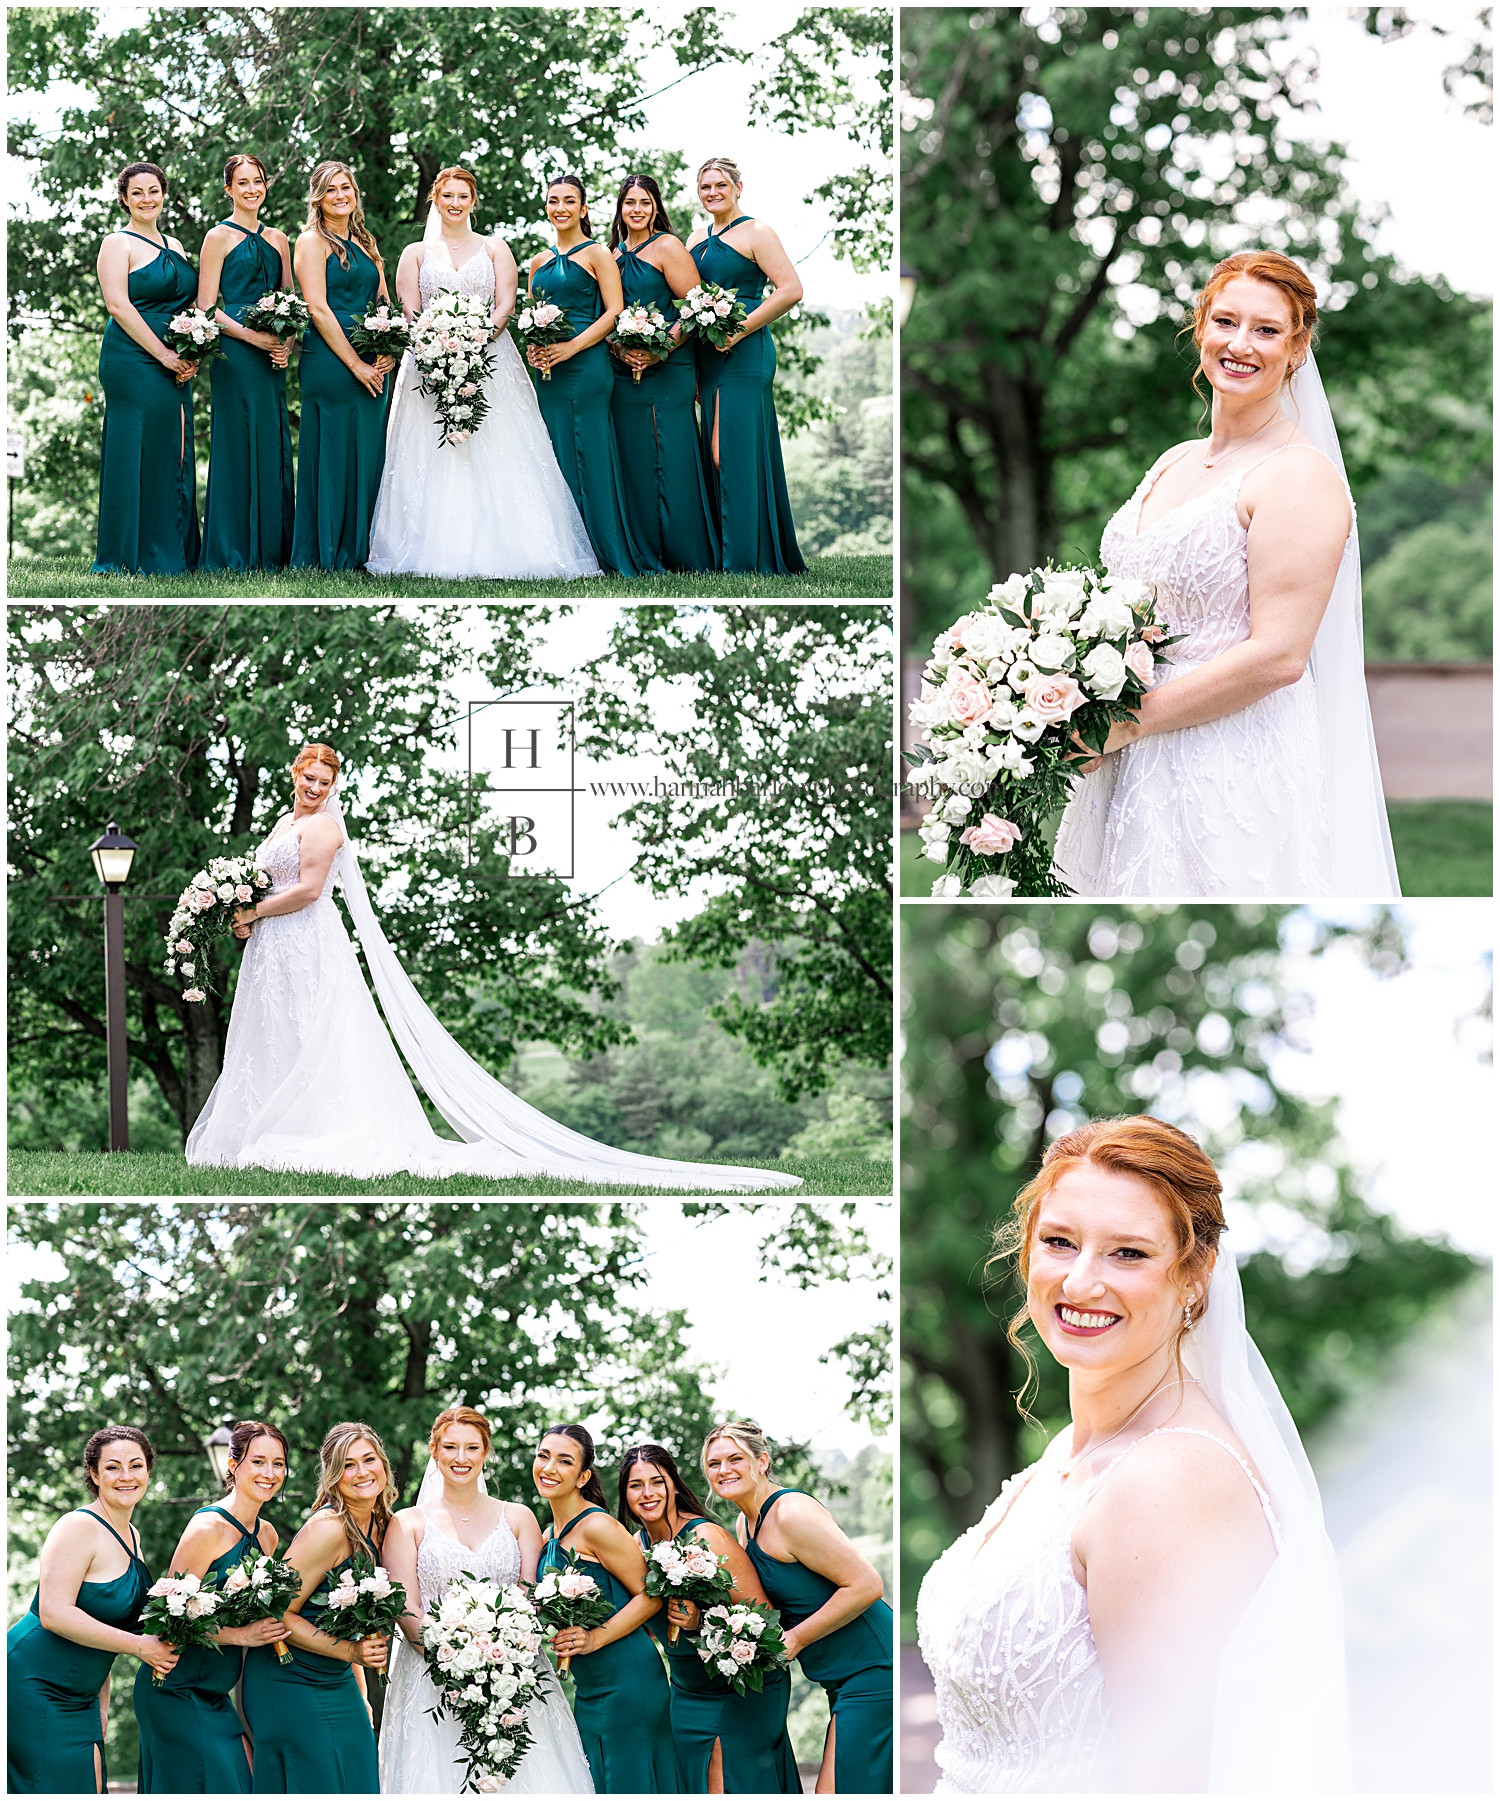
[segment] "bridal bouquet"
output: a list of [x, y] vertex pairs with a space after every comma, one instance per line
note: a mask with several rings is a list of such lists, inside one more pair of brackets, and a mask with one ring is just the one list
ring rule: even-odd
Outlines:
[[271, 290], [248, 308], [241, 322], [249, 329], [272, 334], [282, 343], [291, 343], [301, 337], [310, 323], [310, 311], [305, 301], [290, 290]]
[[[290, 1562], [248, 1550], [244, 1557], [226, 1571], [218, 1589], [218, 1624], [223, 1627], [238, 1628], [255, 1624], [265, 1619], [280, 1619], [302, 1590], [303, 1576]], [[285, 1663], [293, 1661], [285, 1641], [277, 1641], [274, 1647], [278, 1660]]]
[[425, 1617], [421, 1635], [421, 1649], [443, 1710], [460, 1724], [460, 1748], [467, 1761], [464, 1788], [496, 1793], [513, 1775], [533, 1742], [526, 1711], [539, 1692], [537, 1657], [541, 1643], [541, 1620], [523, 1588], [463, 1575], [450, 1582], [440, 1603]]
[[376, 357], [388, 356], [398, 361], [408, 346], [411, 330], [399, 308], [393, 312], [388, 302], [382, 302], [376, 309], [354, 322], [347, 333], [351, 347]]
[[[663, 358], [667, 357], [675, 347], [671, 334], [672, 326], [659, 309], [653, 306], [638, 305], [624, 307], [617, 317], [616, 325], [610, 336], [611, 341], [622, 348], [646, 351]], [[634, 383], [639, 383], [642, 371], [636, 366], [632, 371]]]
[[[542, 347], [568, 341], [575, 335], [564, 309], [552, 303], [538, 302], [523, 308], [515, 320], [516, 334], [525, 348]], [[550, 369], [542, 369], [542, 380], [551, 381]]]
[[[150, 1586], [140, 1620], [143, 1631], [173, 1646], [205, 1645], [219, 1651], [215, 1636], [222, 1621], [216, 1617], [220, 1602], [218, 1591], [204, 1588], [200, 1576], [173, 1572]], [[162, 1673], [153, 1670], [152, 1686], [161, 1687], [165, 1679]]]
[[931, 893], [946, 897], [1062, 896], [1071, 892], [1055, 877], [1043, 826], [1070, 796], [1082, 751], [1100, 754], [1113, 722], [1132, 720], [1167, 648], [1178, 642], [1159, 623], [1147, 584], [1098, 576], [1091, 568], [1047, 567], [997, 583], [984, 606], [938, 636], [909, 716], [920, 737], [913, 757], [917, 787], [931, 783], [933, 805], [919, 828], [926, 857], [946, 868]]
[[458, 444], [467, 440], [478, 428], [489, 409], [483, 386], [490, 372], [490, 344], [493, 332], [490, 303], [452, 288], [439, 291], [413, 324], [409, 347], [418, 370], [420, 391], [434, 402], [438, 417], [441, 444]]
[[[549, 1569], [537, 1584], [534, 1593], [537, 1615], [542, 1625], [555, 1632], [565, 1627], [593, 1628], [608, 1622], [615, 1610], [594, 1579], [581, 1570], [577, 1553], [565, 1552], [566, 1567], [562, 1570]], [[571, 1666], [571, 1655], [558, 1656], [558, 1666], [565, 1674]]]
[[356, 1553], [348, 1567], [342, 1571], [317, 1622], [319, 1630], [340, 1641], [355, 1642], [377, 1636], [390, 1636], [399, 1617], [408, 1610], [406, 1592], [401, 1584], [393, 1582], [386, 1570], [376, 1564], [368, 1553]]
[[182, 999], [191, 1003], [203, 1003], [211, 986], [207, 953], [209, 944], [230, 932], [234, 910], [249, 904], [271, 883], [271, 876], [249, 857], [211, 859], [206, 870], [199, 872], [178, 898], [165, 939], [169, 949], [164, 968], [169, 977], [189, 978], [195, 984], [183, 990]]
[[696, 1650], [703, 1663], [727, 1679], [737, 1694], [743, 1697], [748, 1689], [762, 1691], [765, 1673], [784, 1667], [786, 1660], [784, 1641], [777, 1614], [765, 1605], [753, 1601], [711, 1607], [706, 1611]]
[[[163, 336], [163, 342], [179, 355], [200, 365], [204, 364], [223, 351], [221, 328], [212, 317], [195, 306], [188, 308], [172, 317]], [[179, 375], [174, 378], [181, 386], [192, 377]]]
[[[688, 1601], [704, 1610], [729, 1600], [733, 1585], [728, 1558], [720, 1556], [695, 1537], [685, 1543], [669, 1539], [654, 1545], [648, 1560], [645, 1588], [647, 1596]], [[680, 1628], [669, 1622], [668, 1637], [671, 1644], [678, 1643]]]
[[737, 298], [737, 290], [712, 283], [701, 283], [689, 291], [682, 303], [679, 320], [684, 335], [694, 332], [721, 351], [729, 338], [742, 329], [748, 316], [745, 307]]

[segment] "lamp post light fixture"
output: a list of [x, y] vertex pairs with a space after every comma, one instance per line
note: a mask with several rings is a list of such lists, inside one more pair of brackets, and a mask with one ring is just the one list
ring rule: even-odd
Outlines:
[[105, 833], [89, 847], [97, 874], [105, 889], [105, 938], [106, 1022], [110, 1151], [128, 1151], [128, 1065], [122, 888], [129, 876], [137, 845], [120, 831], [116, 822], [111, 821]]
[[912, 309], [920, 283], [920, 279], [916, 272], [903, 262], [900, 266], [900, 284], [899, 323], [904, 325]]
[[235, 1422], [235, 1416], [231, 1414], [225, 1417], [206, 1442], [205, 1448], [218, 1487], [221, 1491], [228, 1482], [231, 1451], [232, 1428]]

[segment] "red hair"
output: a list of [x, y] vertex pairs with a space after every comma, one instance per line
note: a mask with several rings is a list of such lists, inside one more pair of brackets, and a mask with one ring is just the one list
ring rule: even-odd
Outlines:
[[1314, 285], [1304, 270], [1292, 259], [1276, 251], [1249, 251], [1236, 253], [1224, 259], [1215, 267], [1195, 303], [1192, 331], [1195, 346], [1201, 347], [1212, 304], [1227, 283], [1241, 276], [1275, 285], [1286, 299], [1292, 319], [1292, 332], [1289, 344], [1290, 353], [1285, 381], [1289, 383], [1293, 374], [1316, 344], [1317, 303]]
[[341, 760], [337, 752], [327, 745], [320, 743], [305, 744], [297, 755], [291, 767], [294, 775], [313, 763], [321, 762], [332, 768], [336, 779], [341, 769]]
[[454, 1405], [443, 1410], [434, 1421], [429, 1436], [429, 1450], [435, 1452], [446, 1428], [453, 1425], [466, 1425], [474, 1427], [481, 1435], [484, 1456], [489, 1454], [492, 1440], [491, 1429], [485, 1417], [478, 1411], [465, 1405]]

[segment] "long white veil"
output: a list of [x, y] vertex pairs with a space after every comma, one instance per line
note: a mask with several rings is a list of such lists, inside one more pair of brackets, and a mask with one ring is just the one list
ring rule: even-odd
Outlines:
[[[1315, 641], [1310, 665], [1318, 701], [1325, 787], [1332, 844], [1331, 893], [1340, 897], [1399, 898], [1400, 890], [1386, 812], [1364, 672], [1361, 571], [1357, 527], [1351, 531], [1328, 606]], [[1336, 429], [1313, 353], [1309, 353], [1282, 396], [1282, 410], [1335, 466], [1347, 489], [1348, 483]]]
[[1184, 1340], [1183, 1362], [1247, 1450], [1269, 1494], [1283, 1537], [1280, 1552], [1226, 1648], [1219, 1679], [1209, 1785], [1211, 1793], [1343, 1793], [1351, 1787], [1342, 1600], [1334, 1552], [1325, 1530], [1319, 1492], [1300, 1437], [1264, 1359], [1246, 1330], [1242, 1288], [1234, 1255], [1221, 1243], [1205, 1313]]
[[[441, 1024], [411, 982], [381, 928], [368, 895], [335, 788], [323, 806], [338, 821], [344, 839], [334, 865], [388, 1027], [424, 1091], [445, 1120], [470, 1145], [494, 1146], [499, 1154], [492, 1172], [499, 1175], [542, 1174], [584, 1182], [741, 1191], [800, 1187], [802, 1179], [780, 1171], [695, 1163], [634, 1153], [608, 1146], [567, 1128], [514, 1095], [470, 1057]], [[475, 1173], [491, 1173], [476, 1162]]]

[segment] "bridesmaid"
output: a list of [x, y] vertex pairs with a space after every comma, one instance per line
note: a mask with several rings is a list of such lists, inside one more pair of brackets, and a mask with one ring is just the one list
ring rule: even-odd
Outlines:
[[[156, 1687], [144, 1665], [135, 1680], [134, 1705], [140, 1732], [139, 1793], [252, 1793], [251, 1747], [229, 1695], [241, 1680], [241, 1647], [271, 1645], [290, 1636], [281, 1620], [266, 1620], [243, 1628], [220, 1628], [218, 1647], [186, 1646], [165, 1685]], [[191, 1572], [213, 1586], [249, 1552], [274, 1553], [279, 1535], [259, 1514], [284, 1486], [289, 1455], [287, 1440], [275, 1426], [245, 1420], [232, 1429], [227, 1504], [201, 1508], [188, 1523], [168, 1567], [175, 1572]]]
[[[701, 1610], [691, 1602], [673, 1600], [647, 1626], [665, 1648], [671, 1684], [671, 1724], [685, 1793], [801, 1793], [801, 1783], [786, 1725], [791, 1683], [787, 1668], [766, 1676], [762, 1690], [739, 1697], [721, 1675], [710, 1671], [697, 1654], [693, 1638], [701, 1624]], [[618, 1518], [629, 1528], [634, 1527], [647, 1556], [655, 1543], [692, 1536], [729, 1561], [734, 1584], [732, 1599], [766, 1603], [767, 1597], [747, 1555], [725, 1528], [704, 1516], [702, 1506], [683, 1479], [671, 1454], [662, 1445], [644, 1444], [626, 1450], [619, 1477]], [[682, 1628], [675, 1646], [669, 1641], [668, 1624]]]
[[166, 178], [157, 164], [136, 161], [117, 176], [117, 192], [131, 223], [103, 239], [97, 261], [97, 275], [110, 319], [103, 336], [98, 372], [106, 403], [102, 442], [96, 556], [90, 573], [180, 574], [196, 567], [200, 548], [192, 422], [192, 377], [198, 366], [169, 349], [160, 337], [175, 314], [194, 304], [198, 280], [178, 240], [162, 235], [158, 224], [166, 199]]
[[892, 1793], [893, 1618], [879, 1574], [854, 1547], [821, 1504], [804, 1491], [779, 1487], [769, 1478], [770, 1448], [758, 1425], [734, 1420], [715, 1429], [703, 1444], [703, 1469], [715, 1493], [737, 1506], [744, 1517], [737, 1530], [773, 1606], [779, 1610], [789, 1655], [828, 1693], [831, 1716], [818, 1783], [819, 1793]]
[[285, 1555], [304, 1577], [303, 1591], [286, 1615], [292, 1662], [280, 1663], [271, 1644], [250, 1649], [245, 1656], [242, 1702], [254, 1746], [253, 1793], [378, 1793], [379, 1787], [376, 1741], [363, 1675], [364, 1668], [383, 1669], [389, 1648], [385, 1636], [356, 1642], [338, 1641], [319, 1631], [316, 1622], [337, 1579], [361, 1551], [377, 1562], [396, 1494], [387, 1455], [377, 1433], [360, 1422], [335, 1424], [321, 1446], [321, 1477], [313, 1514], [293, 1539]]
[[139, 1555], [139, 1536], [130, 1523], [134, 1508], [145, 1495], [155, 1454], [145, 1434], [135, 1427], [112, 1426], [92, 1434], [84, 1449], [84, 1475], [92, 1503], [69, 1513], [51, 1529], [41, 1553], [38, 1587], [29, 1609], [8, 1632], [8, 1790], [12, 1793], [105, 1793], [107, 1785], [104, 1745], [111, 1671], [116, 1655], [125, 1651], [164, 1676], [177, 1664], [178, 1650], [134, 1629], [153, 1578]]
[[[692, 345], [661, 357], [641, 349], [622, 349], [611, 344], [614, 360], [613, 419], [619, 450], [628, 521], [635, 540], [669, 570], [707, 570], [719, 567], [718, 544], [703, 471], [695, 406], [697, 379]], [[648, 175], [630, 175], [620, 187], [609, 243], [617, 259], [625, 304], [657, 306], [676, 333], [677, 301], [699, 282], [696, 266], [670, 225], [656, 180]]]
[[593, 240], [582, 181], [566, 174], [549, 185], [544, 203], [556, 236], [555, 253], [538, 252], [528, 267], [530, 297], [562, 306], [575, 335], [566, 342], [526, 350], [537, 397], [561, 470], [573, 493], [594, 550], [603, 568], [627, 577], [661, 570], [660, 560], [635, 540], [629, 526], [620, 463], [611, 413], [613, 386], [609, 355], [603, 346], [622, 304], [620, 273], [608, 249]]
[[232, 216], [210, 229], [201, 249], [197, 305], [218, 320], [224, 352], [209, 365], [212, 401], [210, 456], [201, 566], [208, 569], [284, 568], [290, 555], [293, 512], [293, 465], [285, 375], [290, 350], [271, 333], [251, 331], [242, 322], [245, 312], [270, 290], [292, 287], [290, 248], [284, 233], [260, 225], [259, 214], [270, 184], [264, 164], [254, 155], [237, 154], [225, 164], [224, 186], [232, 204]]
[[[787, 574], [807, 569], [798, 547], [783, 468], [773, 394], [777, 352], [768, 327], [802, 299], [803, 289], [794, 267], [773, 230], [738, 211], [742, 182], [738, 166], [727, 157], [705, 161], [697, 173], [697, 191], [711, 224], [691, 237], [688, 247], [702, 280], [737, 289], [748, 315], [745, 326], [723, 351], [700, 341], [697, 350], [702, 446], [722, 549], [722, 567], [728, 571]], [[774, 291], [763, 299], [768, 282]]]
[[611, 1515], [594, 1466], [594, 1440], [583, 1426], [571, 1423], [547, 1428], [532, 1465], [536, 1487], [552, 1509], [552, 1524], [545, 1529], [538, 1573], [566, 1568], [565, 1551], [576, 1551], [616, 1612], [602, 1627], [559, 1629], [552, 1641], [553, 1652], [574, 1658], [575, 1719], [598, 1793], [681, 1793], [669, 1711], [669, 1689], [660, 1658], [643, 1626], [659, 1610], [662, 1603], [644, 1594], [645, 1560], [640, 1547]]
[[347, 164], [330, 160], [315, 167], [310, 180], [308, 221], [295, 246], [294, 267], [314, 324], [303, 340], [300, 367], [302, 404], [291, 564], [295, 567], [361, 568], [367, 560], [371, 521], [383, 469], [386, 422], [385, 377], [396, 361], [384, 355], [365, 362], [349, 343], [345, 329], [388, 296], [380, 252], [364, 220], [358, 187]]

